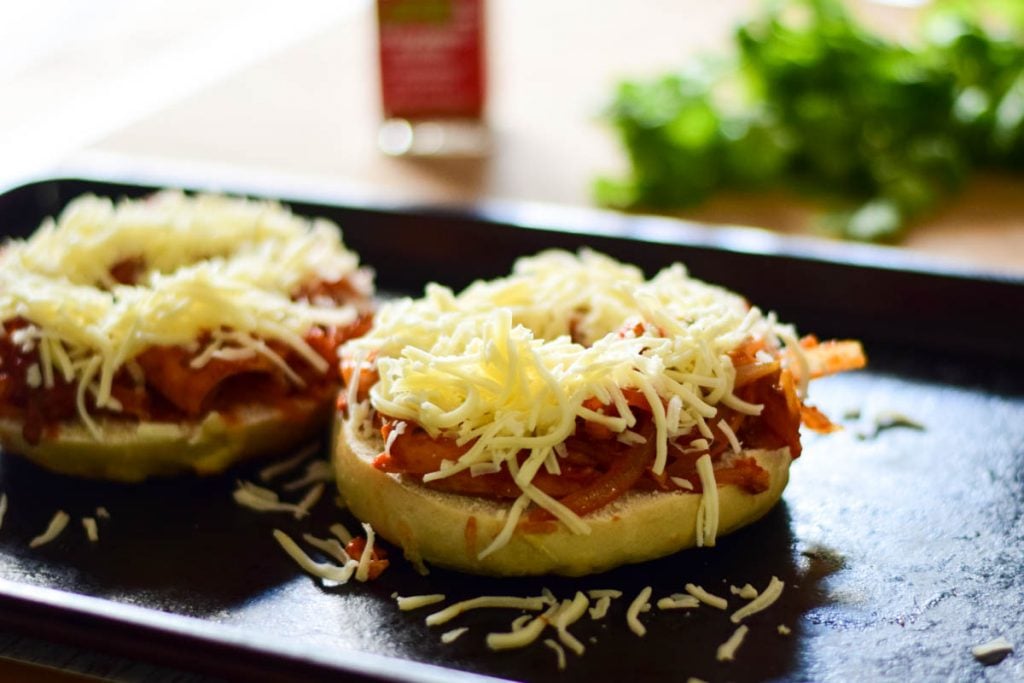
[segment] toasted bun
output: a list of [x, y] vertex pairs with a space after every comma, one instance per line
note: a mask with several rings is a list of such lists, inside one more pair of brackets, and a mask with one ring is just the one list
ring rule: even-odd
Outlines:
[[[361, 437], [353, 418], [336, 420], [332, 453], [339, 488], [351, 511], [389, 541], [402, 547], [408, 559], [473, 573], [505, 576], [555, 573], [576, 576], [603, 571], [623, 564], [643, 562], [695, 546], [697, 510], [702, 496], [690, 493], [630, 492], [611, 505], [585, 518], [592, 531], [586, 535], [575, 534], [561, 525], [551, 533], [526, 533], [517, 529], [509, 543], [481, 560], [477, 556], [502, 529], [507, 505], [485, 499], [436, 491], [404, 476], [381, 472], [372, 466], [373, 459], [384, 449], [382, 439]], [[772, 451], [747, 451], [770, 474], [770, 489], [753, 495], [735, 486], [719, 486], [720, 504], [719, 535], [729, 533], [761, 518], [779, 500], [788, 481], [790, 454], [786, 448]]]
[[199, 421], [176, 423], [152, 423], [110, 419], [98, 420], [103, 439], [98, 440], [81, 423], [65, 422], [48, 431], [38, 443], [28, 443], [22, 433], [22, 422], [8, 418], [0, 418], [0, 443], [5, 453], [18, 454], [49, 470], [62, 474], [127, 482], [141, 481], [148, 478], [192, 473], [200, 475], [215, 474], [242, 460], [281, 453], [319, 436], [326, 427], [333, 407], [332, 403], [303, 398], [293, 401], [286, 410], [257, 404], [239, 407], [229, 416], [214, 412]]

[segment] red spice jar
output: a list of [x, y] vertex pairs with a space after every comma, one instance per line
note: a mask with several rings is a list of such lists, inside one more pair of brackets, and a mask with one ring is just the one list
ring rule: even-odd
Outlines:
[[477, 156], [487, 152], [488, 136], [484, 120], [486, 88], [484, 0], [377, 0], [381, 100], [384, 120], [379, 130], [378, 143], [383, 152], [394, 155], [433, 156]]

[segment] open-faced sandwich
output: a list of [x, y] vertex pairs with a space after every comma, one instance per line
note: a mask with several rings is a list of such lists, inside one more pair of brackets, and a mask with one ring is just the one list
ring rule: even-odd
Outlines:
[[338, 228], [328, 221], [303, 219], [277, 204], [166, 191], [142, 200], [112, 201], [88, 195], [75, 200], [54, 220], [49, 218], [28, 240], [12, 240], [0, 248], [0, 440], [4, 451], [21, 455], [57, 472], [127, 481], [186, 472], [215, 473], [243, 458], [285, 451], [327, 429], [339, 384], [336, 351], [341, 341], [365, 331], [371, 320], [371, 277], [344, 246]]
[[646, 281], [640, 270], [586, 250], [578, 255], [550, 251], [518, 262], [510, 277], [474, 284], [458, 295], [439, 285], [429, 285], [423, 298], [396, 300], [382, 306], [369, 333], [343, 346], [341, 368], [347, 385], [340, 397], [334, 456], [338, 485], [351, 510], [412, 559], [477, 573], [508, 575], [552, 573], [578, 575], [666, 555], [687, 547], [715, 545], [715, 538], [759, 519], [781, 498], [791, 461], [801, 455], [800, 425], [829, 432], [834, 424], [805, 401], [807, 382], [815, 376], [863, 366], [865, 359], [857, 342], [818, 342], [752, 307], [741, 296], [690, 278], [679, 264]]

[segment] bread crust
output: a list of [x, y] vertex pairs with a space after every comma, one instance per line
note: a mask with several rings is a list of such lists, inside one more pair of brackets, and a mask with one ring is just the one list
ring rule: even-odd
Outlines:
[[[701, 495], [683, 492], [629, 492], [616, 502], [584, 518], [592, 530], [587, 535], [575, 534], [560, 524], [555, 532], [530, 534], [517, 529], [508, 544], [480, 560], [477, 556], [503, 528], [503, 515], [509, 505], [486, 499], [432, 490], [404, 475], [385, 473], [373, 467], [371, 462], [385, 447], [380, 437], [366, 438], [360, 435], [355, 419], [338, 417], [335, 422], [332, 456], [339, 489], [351, 511], [384, 538], [402, 547], [407, 558], [471, 573], [505, 576], [552, 574], [577, 576], [599, 572], [624, 564], [644, 562], [696, 545], [696, 521]], [[791, 459], [788, 448], [745, 452], [770, 474], [769, 490], [754, 495], [734, 485], [719, 486], [720, 513], [718, 533], [719, 537], [762, 518], [780, 498], [787, 483]]]
[[108, 418], [97, 419], [103, 437], [98, 440], [81, 422], [65, 422], [48, 429], [39, 443], [29, 443], [22, 434], [22, 421], [0, 417], [0, 443], [4, 452], [21, 456], [53, 472], [74, 476], [128, 482], [185, 474], [214, 475], [241, 461], [282, 453], [320, 436], [327, 427], [333, 408], [333, 402], [296, 397], [286, 409], [258, 404], [238, 406], [228, 415], [217, 412], [208, 413], [202, 420], [177, 423], [154, 423]]

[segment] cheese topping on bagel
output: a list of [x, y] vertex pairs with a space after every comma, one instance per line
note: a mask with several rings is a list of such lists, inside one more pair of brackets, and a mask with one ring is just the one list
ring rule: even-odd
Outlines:
[[[474, 284], [458, 295], [439, 285], [429, 285], [424, 298], [399, 300], [383, 305], [369, 334], [345, 344], [343, 359], [380, 377], [368, 391], [371, 407], [389, 420], [414, 422], [432, 437], [450, 439], [466, 451], [423, 476], [424, 483], [444, 479], [469, 469], [474, 474], [506, 467], [522, 493], [509, 516], [509, 525], [529, 501], [541, 507], [579, 534], [589, 531], [584, 519], [532, 484], [539, 471], [558, 474], [566, 440], [577, 430], [578, 419], [607, 428], [622, 444], [642, 444], [654, 438], [653, 475], [663, 475], [675, 438], [696, 433], [711, 441], [720, 406], [743, 415], [758, 415], [763, 408], [734, 394], [737, 371], [729, 354], [754, 341], [762, 352], [758, 364], [775, 371], [786, 365], [807, 366], [795, 332], [727, 290], [692, 279], [678, 263], [646, 281], [638, 269], [585, 250], [578, 255], [551, 251], [518, 262], [510, 277]], [[640, 434], [635, 407], [643, 403], [654, 429]]]
[[[359, 317], [356, 306], [302, 294], [303, 285], [351, 279], [358, 289], [357, 257], [343, 246], [338, 228], [326, 219], [307, 220], [274, 203], [165, 191], [142, 200], [113, 201], [89, 195], [75, 200], [55, 219], [48, 219], [29, 239], [12, 241], [0, 248], [0, 324], [20, 318], [25, 324], [10, 332], [11, 340], [25, 352], [38, 351], [38, 364], [27, 371], [29, 386], [53, 387], [56, 376], [77, 386], [77, 409], [84, 423], [98, 436], [97, 427], [86, 411], [87, 393], [97, 408], [119, 411], [118, 401], [110, 391], [115, 375], [122, 369], [138, 374], [132, 360], [153, 346], [183, 346], [198, 354], [192, 361], [193, 368], [211, 360], [262, 356], [279, 366], [285, 363], [267, 342], [291, 349], [321, 374], [330, 368], [303, 337], [315, 325], [343, 327]], [[282, 369], [292, 382], [302, 379]], [[202, 338], [207, 347], [196, 348]]]

